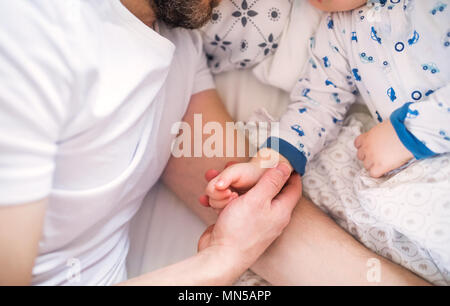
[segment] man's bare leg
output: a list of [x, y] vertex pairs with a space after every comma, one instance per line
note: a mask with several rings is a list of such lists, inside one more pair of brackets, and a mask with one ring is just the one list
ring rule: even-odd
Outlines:
[[[291, 222], [282, 234], [251, 269], [274, 285], [426, 285], [426, 282], [411, 272], [374, 253], [366, 248], [346, 232], [309, 200], [302, 198], [293, 214]], [[368, 279], [368, 273], [371, 268], [367, 263], [374, 262], [373, 258], [380, 262], [380, 282], [374, 282], [370, 276]]]
[[[339, 226], [329, 217], [306, 198], [302, 198], [293, 213], [291, 221], [282, 234], [252, 267], [253, 271], [274, 285], [426, 285], [429, 284], [408, 270], [374, 253], [361, 244]], [[378, 259], [380, 270], [380, 282], [375, 282], [367, 274], [372, 267], [367, 264], [373, 262]], [[211, 215], [201, 213], [206, 211], [195, 210], [206, 223], [211, 224]]]

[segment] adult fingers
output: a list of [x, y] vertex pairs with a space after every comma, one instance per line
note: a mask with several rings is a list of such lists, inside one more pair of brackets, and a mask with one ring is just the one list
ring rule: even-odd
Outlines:
[[289, 179], [287, 183], [278, 195], [274, 199], [272, 202], [274, 209], [279, 210], [286, 212], [290, 215], [290, 214], [300, 199], [302, 192], [302, 182], [299, 174], [295, 173]]
[[283, 163], [279, 163], [276, 168], [272, 168], [265, 172], [259, 181], [246, 195], [251, 199], [261, 199], [262, 201], [271, 200], [279, 193], [288, 179], [291, 173], [291, 169], [287, 164]]
[[231, 162], [227, 162], [224, 168], [225, 169], [235, 164], [237, 164], [237, 162], [235, 161], [229, 161]]
[[203, 195], [201, 196], [200, 196], [198, 200], [201, 205], [207, 207], [211, 206], [209, 204], [209, 197], [207, 195]]
[[214, 169], [209, 169], [211, 170], [206, 171], [205, 176], [205, 178], [208, 182], [215, 178], [220, 172]]

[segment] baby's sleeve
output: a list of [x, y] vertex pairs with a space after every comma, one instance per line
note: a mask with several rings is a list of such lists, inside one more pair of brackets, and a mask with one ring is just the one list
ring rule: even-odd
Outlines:
[[390, 117], [391, 122], [399, 138], [407, 149], [413, 154], [416, 159], [424, 159], [436, 155], [450, 152], [450, 105], [449, 101], [450, 93], [450, 84], [447, 85], [437, 90], [428, 96], [428, 100], [412, 103], [407, 103], [392, 113]]
[[346, 53], [346, 40], [350, 39], [347, 26], [351, 17], [350, 13], [328, 14], [323, 19], [315, 36], [310, 39], [310, 57], [299, 81], [291, 93], [292, 102], [289, 106], [287, 112], [281, 117], [279, 130], [273, 132], [264, 145], [275, 150], [288, 159], [296, 171], [303, 175], [307, 161], [311, 159], [329, 142], [336, 138], [345, 115], [349, 107], [355, 100], [356, 87], [355, 82], [360, 80], [352, 76]]

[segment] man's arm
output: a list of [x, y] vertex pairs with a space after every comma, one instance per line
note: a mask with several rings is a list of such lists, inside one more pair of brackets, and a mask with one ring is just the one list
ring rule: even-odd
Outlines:
[[[25, 285], [30, 283], [34, 262], [38, 252], [38, 243], [42, 234], [43, 223], [47, 202], [52, 186], [58, 138], [69, 112], [69, 107], [75, 106], [70, 99], [72, 91], [71, 82], [73, 75], [68, 66], [67, 53], [67, 42], [62, 39], [53, 40], [49, 35], [48, 21], [42, 11], [34, 7], [39, 4], [26, 1], [18, 1], [12, 2], [0, 1], [0, 285]], [[23, 18], [19, 27], [16, 18], [17, 14]]]
[[37, 202], [20, 205], [8, 206], [0, 207], [0, 286], [9, 285], [29, 285], [31, 281], [32, 271], [33, 265], [38, 252], [38, 243], [41, 238], [44, 218], [47, 202], [47, 200], [42, 200]]
[[251, 266], [264, 251], [280, 234], [289, 222], [292, 211], [301, 196], [301, 182], [298, 175], [290, 176], [291, 171], [287, 164], [281, 164], [274, 168], [268, 170], [257, 184], [247, 193], [231, 202], [220, 214], [215, 225], [208, 228], [203, 235], [199, 243], [199, 253], [192, 257], [181, 262], [127, 281], [120, 285], [230, 285], [247, 269]]
[[[202, 157], [186, 157], [176, 158], [172, 156], [163, 175], [163, 180], [166, 185], [206, 222], [211, 225], [218, 216], [211, 210], [197, 205], [199, 196], [203, 194], [206, 186], [206, 181], [204, 177], [205, 172], [210, 169], [223, 169], [226, 163], [231, 161], [240, 162], [244, 162], [248, 161], [248, 157], [237, 157], [233, 158], [221, 157], [212, 158]], [[202, 114], [203, 123], [212, 122], [218, 122], [222, 127], [224, 132], [226, 128], [226, 122], [234, 122], [226, 110], [219, 97], [216, 90], [208, 90], [199, 93], [192, 96], [188, 109], [183, 120], [192, 127], [194, 126], [194, 114]], [[234, 136], [236, 149], [238, 131]], [[224, 148], [226, 141], [226, 135], [224, 134]], [[194, 146], [194, 139], [192, 139], [192, 149]]]
[[230, 285], [245, 271], [246, 267], [243, 267], [242, 262], [237, 255], [228, 250], [220, 248], [209, 248], [189, 258], [177, 263], [126, 281], [117, 285], [126, 286], [150, 286], [154, 285], [163, 286], [170, 286], [172, 285], [185, 286]]

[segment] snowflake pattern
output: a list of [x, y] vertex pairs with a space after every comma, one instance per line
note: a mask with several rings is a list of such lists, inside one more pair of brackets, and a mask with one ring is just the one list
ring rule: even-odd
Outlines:
[[226, 51], [227, 46], [231, 45], [232, 43], [229, 41], [223, 40], [217, 35], [215, 35], [214, 41], [213, 41], [210, 43], [211, 45], [220, 47], [223, 51]]
[[266, 57], [271, 51], [273, 52], [277, 49], [278, 45], [279, 44], [274, 41], [274, 37], [272, 33], [271, 33], [265, 42], [258, 44], [260, 45], [257, 45], [265, 50], [263, 52]]
[[243, 0], [241, 5], [240, 8], [242, 9], [239, 9], [233, 12], [232, 15], [233, 17], [238, 18], [241, 22], [241, 23], [244, 28], [247, 24], [249, 19], [258, 15], [258, 12], [249, 8], [247, 0]]
[[219, 6], [214, 9], [209, 23], [201, 30], [203, 35], [205, 52], [208, 54], [207, 58], [210, 69], [214, 73], [218, 73], [234, 69], [243, 69], [252, 67], [274, 53], [278, 47], [280, 37], [287, 22], [292, 5], [292, 0], [267, 1], [257, 0], [230, 0], [226, 1], [222, 1]]

